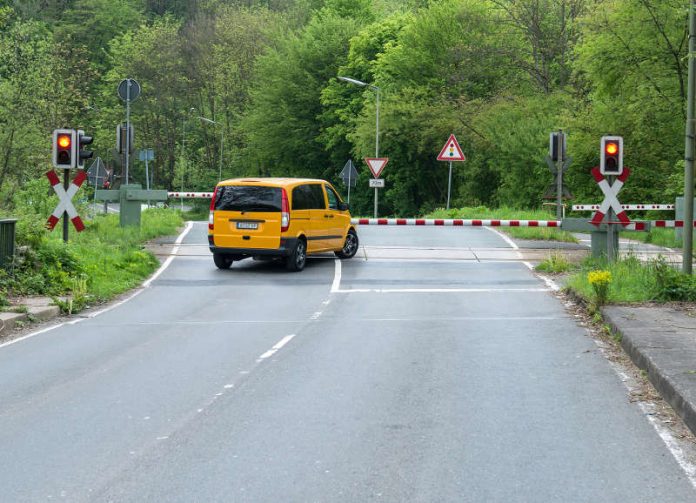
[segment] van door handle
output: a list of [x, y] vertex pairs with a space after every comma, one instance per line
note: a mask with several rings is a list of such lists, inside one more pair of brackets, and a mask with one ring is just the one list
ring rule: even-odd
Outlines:
[[334, 216], [333, 215], [325, 214], [324, 217], [327, 218], [334, 218]]

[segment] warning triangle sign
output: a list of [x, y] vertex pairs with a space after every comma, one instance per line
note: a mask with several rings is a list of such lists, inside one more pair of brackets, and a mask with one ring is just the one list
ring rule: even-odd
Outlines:
[[364, 160], [367, 165], [372, 173], [374, 178], [378, 178], [389, 160], [389, 158], [365, 158]]
[[465, 161], [466, 158], [461, 148], [458, 143], [454, 134], [451, 134], [449, 138], [445, 144], [437, 158], [438, 161]]

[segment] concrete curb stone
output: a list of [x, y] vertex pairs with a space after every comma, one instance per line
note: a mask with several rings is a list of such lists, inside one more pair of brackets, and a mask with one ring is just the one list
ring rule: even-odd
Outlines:
[[648, 378], [662, 396], [682, 419], [692, 432], [696, 433], [696, 319], [674, 308], [657, 306], [649, 307], [633, 307], [611, 306], [601, 309], [605, 320], [614, 331], [621, 335], [621, 345], [636, 365], [647, 373]]
[[38, 297], [34, 298], [26, 298], [12, 303], [16, 306], [26, 306], [27, 313], [4, 312], [0, 312], [0, 339], [6, 336], [16, 329], [31, 321], [46, 321], [60, 316], [60, 310], [58, 306], [52, 304], [51, 299], [43, 297]]

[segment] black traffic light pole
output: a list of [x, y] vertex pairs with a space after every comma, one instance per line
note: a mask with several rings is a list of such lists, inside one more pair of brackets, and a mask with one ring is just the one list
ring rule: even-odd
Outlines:
[[[613, 207], [610, 206], [607, 215], [607, 223], [608, 227], [607, 232], [607, 259], [610, 264], [615, 261], [617, 250], [614, 250], [614, 238], [616, 230], [614, 226], [615, 213], [614, 212]], [[613, 186], [616, 178], [615, 176], [607, 176], [607, 180], [610, 187]]]
[[[69, 230], [69, 217], [66, 209], [63, 213], [63, 239], [66, 244], [68, 242]], [[66, 193], [68, 189], [70, 184], [70, 169], [63, 169], [64, 176], [63, 185]]]

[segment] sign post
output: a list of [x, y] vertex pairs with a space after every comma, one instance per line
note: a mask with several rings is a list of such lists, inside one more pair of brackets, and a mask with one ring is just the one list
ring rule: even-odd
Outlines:
[[[367, 164], [375, 179], [379, 178], [379, 176], [388, 162], [390, 158], [365, 158], [364, 160], [366, 164]], [[378, 218], [378, 193], [379, 187], [375, 186], [374, 185], [375, 191], [374, 218]], [[370, 186], [373, 187], [372, 183]]]
[[128, 78], [121, 81], [118, 86], [118, 94], [121, 99], [126, 102], [126, 132], [127, 130], [125, 148], [126, 152], [125, 161], [125, 184], [128, 184], [129, 164], [129, 155], [133, 147], [131, 144], [132, 139], [130, 133], [131, 129], [130, 122], [130, 103], [136, 99], [137, 99], [141, 92], [141, 88], [139, 84], [135, 79]]
[[354, 187], [357, 183], [357, 179], [358, 175], [357, 170], [354, 165], [351, 158], [349, 159], [344, 166], [344, 167], [339, 176], [340, 176], [344, 183], [348, 188], [347, 202], [350, 203], [350, 195], [351, 187]]
[[631, 223], [625, 211], [622, 207], [617, 197], [619, 192], [630, 174], [630, 170], [626, 167], [622, 167], [622, 173], [618, 176], [609, 176], [609, 179], [605, 178], [599, 167], [594, 167], [591, 173], [605, 197], [599, 208], [594, 215], [591, 221], [592, 224], [598, 227], [603, 223], [606, 214], [608, 227], [607, 232], [607, 258], [610, 262], [614, 260], [618, 253], [618, 240], [614, 226], [616, 223], [613, 218], [618, 218], [620, 224], [624, 227]]
[[446, 208], [449, 211], [450, 205], [452, 178], [452, 161], [464, 162], [466, 158], [461, 148], [458, 143], [454, 134], [451, 134], [437, 158], [438, 161], [448, 161], [449, 163], [448, 190]]

